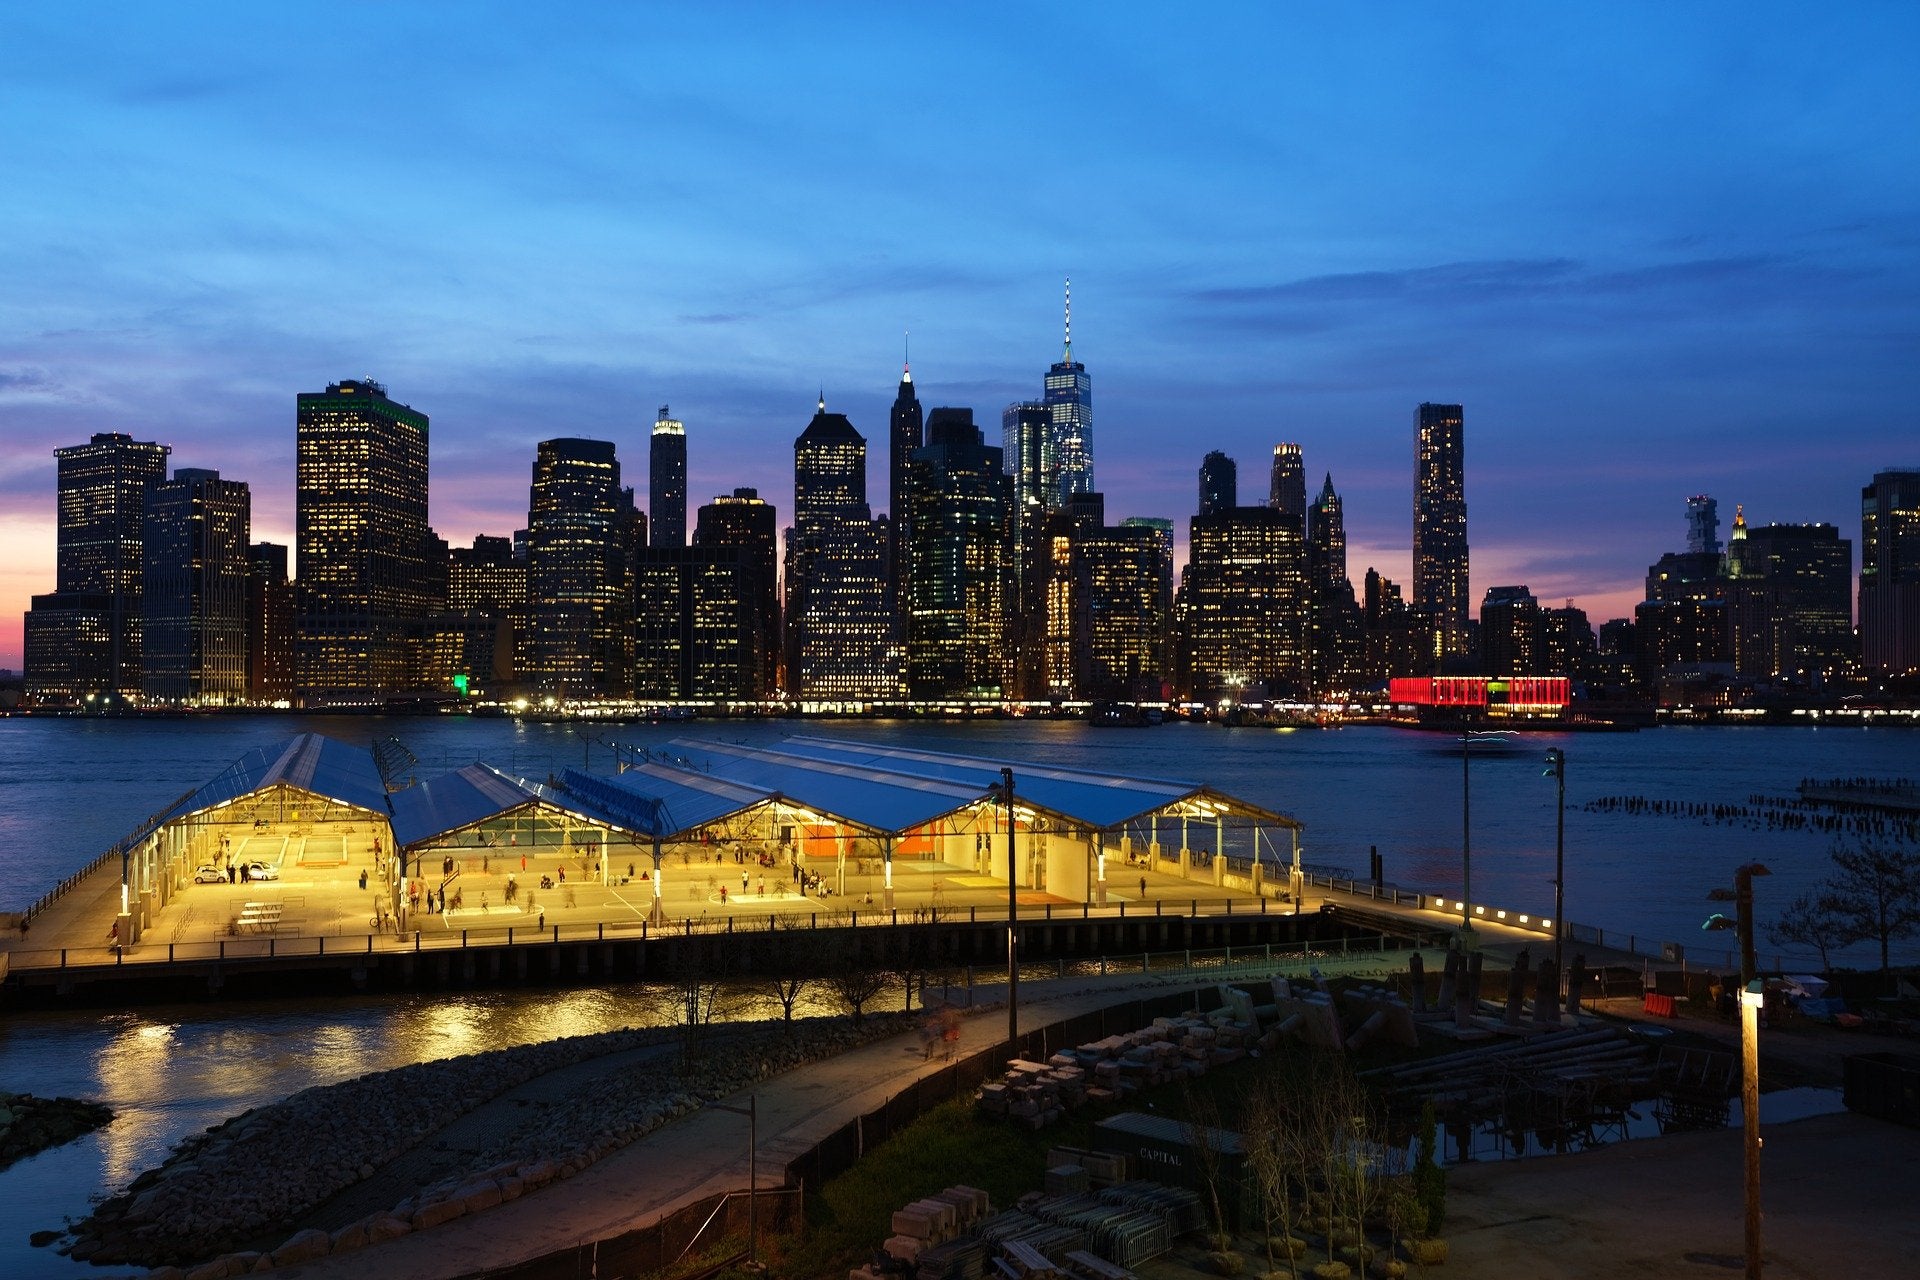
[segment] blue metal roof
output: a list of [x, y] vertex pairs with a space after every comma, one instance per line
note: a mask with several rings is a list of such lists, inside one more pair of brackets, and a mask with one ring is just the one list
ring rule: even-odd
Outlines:
[[776, 794], [764, 788], [665, 764], [648, 761], [611, 777], [567, 769], [561, 781], [568, 794], [589, 797], [609, 808], [631, 814], [637, 829], [667, 840], [774, 800]]
[[409, 847], [479, 823], [534, 802], [545, 788], [509, 776], [486, 764], [476, 763], [456, 771], [424, 780], [389, 797], [392, 814], [391, 823], [395, 844]]
[[983, 788], [965, 783], [880, 770], [857, 763], [807, 757], [777, 749], [744, 747], [708, 741], [676, 740], [674, 746], [701, 756], [711, 774], [769, 791], [789, 803], [876, 833], [896, 834], [918, 828], [977, 803], [986, 795]]
[[[1022, 802], [1094, 828], [1110, 830], [1187, 800], [1202, 799], [1221, 804], [1231, 812], [1284, 826], [1298, 826], [1293, 819], [1220, 793], [1200, 782], [1123, 775], [988, 757], [966, 756], [909, 746], [896, 746], [805, 736], [784, 739], [774, 752], [783, 757], [815, 763], [846, 766], [897, 779], [932, 780], [971, 790], [978, 798], [1000, 783], [1002, 766], [1014, 769], [1016, 797]], [[682, 741], [674, 744], [686, 748], [709, 745]]]
[[222, 805], [269, 787], [283, 784], [385, 817], [389, 814], [386, 787], [371, 752], [315, 733], [302, 733], [270, 747], [257, 748], [240, 757], [212, 779], [161, 814], [154, 825]]

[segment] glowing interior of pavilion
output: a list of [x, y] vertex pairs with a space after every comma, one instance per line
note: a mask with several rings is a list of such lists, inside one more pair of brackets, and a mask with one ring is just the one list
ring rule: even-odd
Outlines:
[[996, 889], [1028, 900], [1103, 905], [1131, 895], [1132, 865], [1200, 884], [1261, 893], [1268, 884], [1299, 894], [1299, 822], [1193, 781], [1138, 777], [892, 745], [795, 735], [768, 747], [679, 738], [663, 750], [635, 753], [616, 774], [565, 771], [536, 782], [481, 763], [418, 778], [412, 756], [392, 746], [365, 748], [309, 732], [248, 753], [206, 784], [153, 816], [123, 844], [122, 920], [132, 941], [172, 896], [194, 881], [270, 881], [295, 876], [319, 893], [327, 883], [369, 892], [401, 928], [425, 901], [443, 913], [465, 887], [491, 886], [485, 908], [518, 910], [528, 888], [566, 893], [553, 907], [576, 905], [569, 887], [597, 891], [594, 903], [657, 921], [691, 914], [690, 904], [780, 910], [798, 900], [861, 894], [861, 901], [894, 909], [896, 889], [955, 895]]

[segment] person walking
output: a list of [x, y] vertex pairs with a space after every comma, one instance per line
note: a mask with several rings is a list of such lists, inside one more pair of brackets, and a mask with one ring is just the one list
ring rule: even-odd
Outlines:
[[1147, 883], [1146, 879], [1143, 875], [1139, 881], [1140, 896], [1144, 901], [1147, 891]]

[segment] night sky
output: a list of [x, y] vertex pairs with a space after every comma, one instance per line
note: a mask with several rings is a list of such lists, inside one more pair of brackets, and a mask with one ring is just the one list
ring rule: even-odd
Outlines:
[[644, 503], [646, 431], [662, 402], [688, 424], [691, 507], [747, 483], [790, 513], [791, 445], [821, 392], [870, 439], [870, 493], [883, 508], [886, 414], [907, 329], [923, 404], [972, 406], [997, 445], [1001, 407], [1036, 395], [1060, 344], [1061, 280], [1073, 278], [1075, 354], [1094, 376], [1096, 470], [1112, 518], [1191, 515], [1201, 455], [1218, 447], [1240, 460], [1242, 501], [1263, 501], [1272, 444], [1300, 441], [1313, 490], [1329, 469], [1344, 497], [1355, 583], [1370, 564], [1407, 583], [1414, 409], [1421, 400], [1465, 403], [1474, 602], [1490, 585], [1523, 582], [1550, 603], [1572, 596], [1598, 621], [1631, 610], [1647, 563], [1684, 542], [1683, 499], [1706, 491], [1755, 522], [1829, 520], [1858, 542], [1858, 490], [1880, 466], [1920, 464], [1920, 5], [1889, 4], [769, 6], [9, 5], [0, 47], [0, 666], [17, 667], [27, 595], [53, 590], [53, 448], [111, 430], [172, 444], [174, 461], [252, 482], [255, 538], [291, 542], [295, 393], [366, 375], [433, 419], [433, 523], [453, 543], [522, 526], [535, 442], [564, 434], [613, 439]]

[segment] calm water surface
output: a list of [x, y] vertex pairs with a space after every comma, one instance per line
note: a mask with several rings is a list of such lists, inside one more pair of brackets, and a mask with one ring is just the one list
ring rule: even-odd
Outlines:
[[[1372, 727], [1290, 733], [1175, 725], [1146, 730], [1091, 729], [1076, 722], [893, 723], [755, 722], [609, 727], [432, 718], [246, 717], [145, 721], [0, 720], [0, 909], [17, 909], [246, 750], [310, 729], [358, 743], [397, 737], [431, 773], [481, 760], [536, 778], [568, 766], [613, 767], [604, 739], [658, 747], [677, 737], [770, 743], [793, 732], [908, 743], [1003, 757], [1202, 781], [1304, 821], [1306, 860], [1365, 872], [1372, 845], [1385, 855], [1389, 879], [1416, 888], [1459, 890], [1462, 767], [1446, 736]], [[0, 1276], [73, 1275], [90, 1270], [25, 1246], [28, 1233], [84, 1212], [89, 1196], [120, 1187], [186, 1134], [301, 1088], [424, 1059], [659, 1020], [647, 988], [486, 993], [25, 1014], [0, 1018], [0, 1088], [101, 1098], [121, 1113], [102, 1133], [0, 1172]], [[1761, 884], [1761, 916], [1825, 874], [1830, 837], [1810, 832], [1757, 832], [1678, 819], [1580, 812], [1586, 799], [1610, 795], [1741, 805], [1752, 792], [1787, 794], [1803, 776], [1912, 775], [1920, 768], [1920, 738], [1901, 731], [1701, 728], [1622, 734], [1525, 736], [1508, 755], [1474, 759], [1471, 769], [1475, 897], [1535, 913], [1552, 906], [1554, 783], [1540, 774], [1547, 746], [1568, 751], [1567, 912], [1573, 921], [1699, 946], [1707, 892], [1748, 859], [1764, 860], [1775, 874]]]

